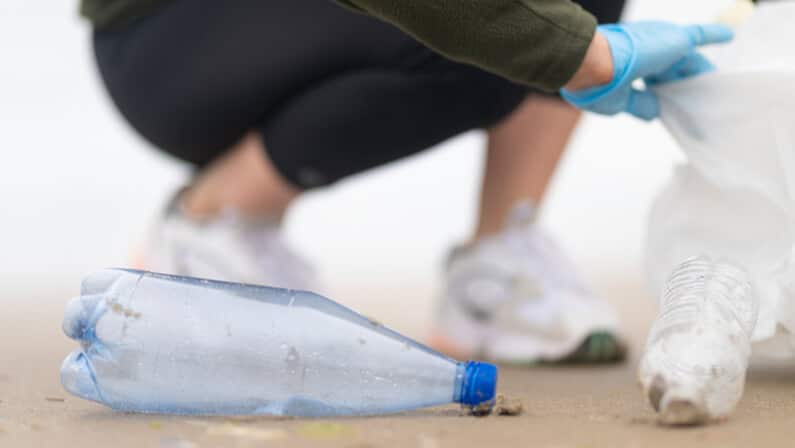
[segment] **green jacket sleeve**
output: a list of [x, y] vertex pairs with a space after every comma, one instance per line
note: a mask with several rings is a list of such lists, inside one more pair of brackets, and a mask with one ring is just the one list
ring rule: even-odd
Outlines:
[[348, 7], [392, 23], [429, 47], [451, 59], [475, 65], [511, 80], [549, 91], [557, 90], [570, 80], [579, 67], [595, 33], [596, 19], [572, 1], [566, 0], [336, 0]]

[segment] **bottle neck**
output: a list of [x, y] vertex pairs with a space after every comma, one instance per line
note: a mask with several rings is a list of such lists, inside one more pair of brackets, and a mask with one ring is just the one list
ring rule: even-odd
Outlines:
[[453, 400], [466, 406], [472, 407], [487, 403], [493, 403], [496, 395], [496, 389], [498, 374], [497, 367], [491, 364], [472, 361], [458, 363], [456, 378], [454, 395]]

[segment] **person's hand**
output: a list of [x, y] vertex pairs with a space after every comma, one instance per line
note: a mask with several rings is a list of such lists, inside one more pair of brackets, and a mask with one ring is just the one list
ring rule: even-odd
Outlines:
[[[583, 83], [573, 81], [560, 91], [563, 98], [579, 108], [602, 114], [611, 115], [626, 112], [646, 120], [651, 120], [659, 116], [659, 105], [657, 97], [648, 87], [657, 84], [685, 79], [713, 70], [714, 66], [698, 51], [698, 47], [709, 44], [728, 42], [733, 38], [733, 30], [723, 25], [699, 25], [683, 26], [662, 22], [639, 22], [631, 24], [599, 26], [596, 37], [604, 36], [608, 44], [612, 60], [612, 81], [605, 85], [579, 90]], [[646, 88], [640, 88], [632, 84], [639, 79], [643, 79]], [[589, 57], [594, 60], [599, 57], [586, 56], [586, 64]]]

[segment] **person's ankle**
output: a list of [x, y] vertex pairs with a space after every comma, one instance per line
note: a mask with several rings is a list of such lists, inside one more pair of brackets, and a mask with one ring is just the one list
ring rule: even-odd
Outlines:
[[187, 187], [181, 191], [176, 199], [176, 205], [180, 212], [187, 217], [198, 220], [205, 219], [209, 219], [217, 216], [220, 212], [220, 208], [204, 197], [200, 195], [196, 195], [194, 187]]
[[189, 219], [200, 220], [207, 220], [216, 218], [226, 213], [232, 212], [248, 220], [257, 221], [265, 220], [273, 222], [281, 222], [292, 200], [282, 203], [269, 205], [263, 204], [247, 204], [234, 201], [226, 201], [214, 195], [195, 191], [193, 187], [187, 187], [180, 194], [176, 201], [180, 212]]
[[474, 234], [466, 245], [474, 245], [482, 240], [490, 238], [500, 234], [510, 228], [531, 226], [535, 223], [538, 212], [538, 207], [533, 199], [523, 199], [515, 202], [508, 212], [499, 220], [494, 219], [490, 220], [481, 219]]
[[268, 157], [264, 143], [258, 134], [250, 132], [222, 156], [203, 168], [192, 180], [190, 187], [183, 192], [182, 200], [186, 214], [200, 218], [213, 218], [229, 209], [234, 210], [244, 217], [281, 219], [289, 205], [301, 194], [301, 189], [291, 184], [281, 175]]

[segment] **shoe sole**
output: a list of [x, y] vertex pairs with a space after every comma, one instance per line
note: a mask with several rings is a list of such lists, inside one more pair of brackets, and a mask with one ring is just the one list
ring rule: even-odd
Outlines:
[[145, 252], [142, 245], [137, 245], [130, 251], [129, 260], [130, 266], [132, 269], [143, 270], [147, 270], [147, 264], [146, 259]]
[[495, 362], [506, 365], [521, 366], [544, 365], [591, 365], [619, 363], [625, 361], [628, 355], [628, 349], [625, 343], [611, 332], [598, 331], [590, 333], [577, 348], [569, 354], [557, 359], [547, 359], [507, 360], [493, 359], [480, 353], [468, 351], [455, 343], [448, 337], [438, 332], [433, 333], [429, 340], [430, 347], [446, 355], [456, 359], [478, 358]]
[[428, 339], [427, 345], [433, 349], [451, 358], [461, 360], [473, 358], [477, 358], [473, 352], [463, 348], [454, 342], [448, 337], [435, 330]]
[[543, 360], [539, 362], [542, 364], [606, 364], [617, 363], [625, 361], [628, 354], [628, 348], [620, 339], [611, 333], [607, 332], [594, 332], [587, 336], [583, 342], [570, 354], [559, 360]]

